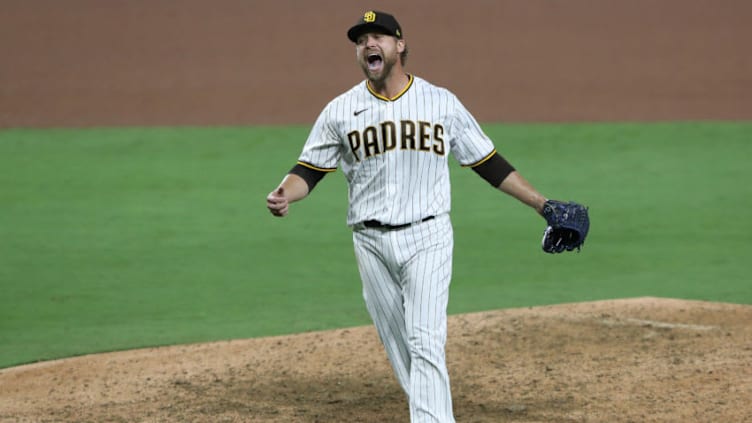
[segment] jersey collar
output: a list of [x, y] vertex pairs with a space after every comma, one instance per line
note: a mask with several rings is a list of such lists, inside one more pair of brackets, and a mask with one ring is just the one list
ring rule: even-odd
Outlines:
[[414, 78], [412, 74], [408, 74], [408, 82], [402, 90], [398, 94], [391, 98], [382, 95], [373, 90], [369, 82], [370, 81], [366, 81], [366, 86], [368, 90], [372, 95], [381, 100], [388, 101], [395, 101], [400, 98], [403, 94], [407, 92], [414, 82]]

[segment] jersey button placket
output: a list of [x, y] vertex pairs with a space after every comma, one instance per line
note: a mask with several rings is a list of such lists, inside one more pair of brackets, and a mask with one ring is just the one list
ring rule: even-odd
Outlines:
[[[396, 183], [395, 178], [397, 177], [394, 167], [387, 166], [386, 184], [385, 191], [386, 198], [390, 199], [394, 197], [396, 193], [395, 186]], [[388, 100], [383, 107], [385, 121], [386, 120], [393, 122], [396, 124], [394, 110], [394, 102]], [[389, 158], [394, 159], [394, 155], [390, 155], [386, 157], [388, 163], [389, 162]], [[386, 213], [388, 209], [385, 202], [383, 212]]]

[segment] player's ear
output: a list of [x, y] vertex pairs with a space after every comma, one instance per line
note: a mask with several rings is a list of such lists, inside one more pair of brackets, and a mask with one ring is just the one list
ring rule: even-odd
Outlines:
[[404, 52], [406, 45], [404, 39], [397, 39], [397, 49], [398, 53], [400, 53]]

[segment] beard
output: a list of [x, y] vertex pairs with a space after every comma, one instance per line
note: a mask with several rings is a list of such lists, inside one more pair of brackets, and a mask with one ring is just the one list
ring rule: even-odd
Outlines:
[[389, 56], [380, 56], [378, 60], [369, 60], [368, 54], [360, 60], [361, 67], [367, 79], [374, 84], [379, 84], [385, 82], [390, 76], [393, 68], [399, 58], [396, 54]]

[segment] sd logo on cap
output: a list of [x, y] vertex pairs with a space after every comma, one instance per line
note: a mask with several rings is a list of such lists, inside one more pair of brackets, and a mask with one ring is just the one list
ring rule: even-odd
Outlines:
[[381, 33], [399, 38], [402, 38], [402, 31], [400, 26], [396, 19], [391, 15], [387, 13], [376, 11], [368, 11], [361, 17], [355, 25], [348, 30], [347, 35], [352, 42], [356, 42], [359, 36], [367, 32], [376, 32]]

